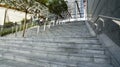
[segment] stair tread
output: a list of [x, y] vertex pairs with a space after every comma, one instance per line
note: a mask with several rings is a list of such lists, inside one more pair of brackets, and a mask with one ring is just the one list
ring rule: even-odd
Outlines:
[[[34, 45], [22, 45], [18, 44], [20, 45], [16, 44], [10, 44], [12, 45], [8, 44], [10, 45], [6, 44], [1, 44], [0, 46], [6, 48], [21, 48], [26, 49], [24, 48], [28, 49], [32, 50], [30, 49], [43, 50], [54, 49], [54, 50], [67, 49], [81, 50], [94, 50], [98, 51], [96, 50], [100, 51], [104, 51], [104, 48], [100, 47], [92, 46], [93, 47], [90, 46], [84, 47], [84, 45], [81, 46], [79, 45], [80, 46], [76, 45], [76, 47], [74, 46], [75, 47], [71, 46], [67, 45], [69, 46], [61, 46], [55, 45], [57, 46], [53, 46], [49, 45], [51, 46], [47, 45], [41, 45], [43, 46]], [[82, 46], [83, 46], [83, 47], [82, 48]]]
[[39, 67], [41, 66], [37, 65], [26, 63], [21, 62], [13, 60], [6, 59], [1, 57], [0, 62], [0, 67]]
[[[100, 54], [100, 55], [104, 54], [104, 51], [103, 50], [99, 50], [85, 49], [78, 49], [80, 50], [76, 49], [77, 50], [74, 49], [73, 48], [71, 53], [71, 49], [66, 51], [66, 49], [62, 49], [52, 48], [47, 48], [45, 47], [41, 49], [42, 48], [37, 49], [39, 48], [35, 49], [37, 48], [30, 48], [26, 47], [28, 48], [24, 47], [10, 46], [2, 46], [0, 45], [1, 46], [0, 49], [3, 50], [8, 50], [20, 52], [24, 53], [28, 53], [32, 52], [36, 53], [39, 52], [37, 53], [42, 52], [44, 52], [47, 53], [45, 52], [50, 53], [54, 53], [58, 54], [59, 53], [64, 55], [64, 53], [67, 54], [78, 54], [78, 55], [86, 53], [91, 54]], [[74, 50], [74, 51], [73, 52], [73, 50]]]
[[41, 40], [35, 41], [29, 40], [31, 41], [23, 41], [25, 40], [20, 41], [8, 40], [7, 41], [3, 40], [5, 42], [9, 42], [22, 43], [26, 43], [24, 42], [31, 43], [37, 43], [41, 42], [54, 43], [90, 43], [99, 44], [98, 40], [65, 40], [67, 41], [63, 40], [51, 40], [47, 39], [45, 40]]
[[[69, 64], [73, 65], [71, 64], [76, 65], [76, 62], [77, 64], [80, 60], [78, 61], [75, 60], [77, 59], [79, 58], [77, 58], [74, 60], [68, 60], [68, 61], [64, 59], [66, 58], [61, 58], [57, 59], [47, 58], [50, 56], [46, 57], [41, 57], [37, 56], [39, 57], [35, 56], [34, 56], [23, 54], [22, 55], [18, 53], [15, 53], [11, 52], [13, 53], [10, 52], [4, 55], [5, 58], [7, 54], [8, 58], [12, 55], [13, 57], [15, 54], [15, 58], [18, 62], [19, 61], [30, 63], [33, 62], [34, 63], [38, 63], [42, 62], [49, 63], [50, 62], [54, 64], [60, 64], [58, 63], [66, 64], [70, 65]], [[87, 62], [91, 62], [89, 57], [88, 60], [86, 57], [85, 59], [83, 58], [82, 57], [81, 61], [82, 63], [82, 61], [86, 63]], [[104, 61], [105, 62], [101, 61], [103, 62], [99, 62], [100, 63], [107, 63]], [[93, 63], [97, 63], [97, 62], [93, 62]], [[73, 58], [72, 56], [71, 58]], [[11, 59], [11, 58], [10, 57], [10, 59]], [[62, 59], [62, 60], [61, 61], [61, 59]]]

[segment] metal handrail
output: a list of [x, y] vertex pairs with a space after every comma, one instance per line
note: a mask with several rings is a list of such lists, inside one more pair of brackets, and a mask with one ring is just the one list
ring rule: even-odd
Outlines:
[[[117, 66], [120, 66], [119, 60], [115, 55], [114, 56], [112, 51], [109, 51], [111, 50], [106, 47], [106, 50], [108, 50], [108, 52], [110, 56], [109, 55], [110, 59], [110, 61], [113, 65], [112, 60], [114, 60], [115, 61], [117, 65], [115, 66], [119, 65]], [[106, 18], [114, 20], [120, 21], [120, 18], [111, 17], [109, 16], [99, 15], [94, 22], [96, 23], [98, 19], [99, 21], [99, 18]], [[114, 29], [116, 30], [111, 30], [111, 32], [117, 31], [120, 30], [120, 29]], [[108, 33], [109, 33], [109, 32], [108, 31]]]
[[93, 22], [95, 22], [101, 17], [111, 19], [120, 21], [120, 18], [118, 18], [107, 16], [103, 15], [99, 15], [95, 21]]
[[107, 18], [115, 20], [119, 20], [120, 22], [120, 18], [111, 17], [109, 16], [99, 15], [100, 17]]

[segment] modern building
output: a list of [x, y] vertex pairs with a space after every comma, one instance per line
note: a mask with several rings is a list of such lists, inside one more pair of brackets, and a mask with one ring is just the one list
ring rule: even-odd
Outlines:
[[83, 0], [66, 0], [68, 5], [69, 12], [71, 13], [73, 19], [74, 18], [84, 18], [84, 4]]
[[98, 33], [101, 32], [105, 33], [106, 34], [120, 46], [119, 43], [120, 45], [120, 31], [119, 27], [120, 29], [120, 24], [119, 20], [120, 16], [119, 14], [120, 10], [119, 8], [120, 4], [119, 5], [120, 1], [118, 0], [113, 0], [115, 1], [111, 0], [110, 1], [106, 0], [102, 1], [100, 0], [88, 0], [87, 3], [87, 14], [88, 14], [87, 16], [89, 21], [93, 22], [91, 23]]
[[[120, 0], [87, 0], [87, 18], [90, 24], [96, 33], [99, 35], [103, 34], [109, 37], [109, 38], [117, 45], [109, 44], [106, 46], [110, 48], [106, 48], [112, 53], [110, 54], [108, 55], [110, 56], [112, 60], [112, 64], [116, 67], [120, 67], [120, 61], [118, 56], [120, 56], [119, 52], [120, 48]], [[107, 41], [106, 39], [105, 41]], [[110, 49], [111, 48], [113, 49]]]

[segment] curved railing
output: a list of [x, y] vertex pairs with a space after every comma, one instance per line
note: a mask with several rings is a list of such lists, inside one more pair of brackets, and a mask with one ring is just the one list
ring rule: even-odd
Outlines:
[[[116, 43], [114, 44], [110, 43], [106, 45], [103, 46], [107, 47], [104, 49], [106, 49], [106, 53], [109, 57], [112, 65], [115, 67], [120, 67], [120, 56], [119, 58], [120, 54], [119, 51], [120, 53], [120, 18], [111, 17], [109, 16], [99, 15], [94, 22], [95, 28], [94, 27], [95, 32], [99, 34], [104, 33], [112, 40]], [[115, 35], [117, 31], [118, 35]], [[115, 37], [117, 38], [114, 38]]]

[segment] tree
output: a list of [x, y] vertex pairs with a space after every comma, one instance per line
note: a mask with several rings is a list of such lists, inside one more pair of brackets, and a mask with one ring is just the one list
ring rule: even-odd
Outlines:
[[[4, 16], [4, 20], [3, 24], [5, 24], [6, 20], [7, 13], [8, 9], [9, 6], [7, 4], [5, 0], [0, 0], [0, 2], [0, 6], [5, 6], [6, 7]], [[5, 3], [3, 4], [1, 4], [1, 3]]]
[[31, 7], [35, 6], [36, 2], [35, 1], [39, 2], [38, 3], [43, 5], [48, 8], [49, 12], [50, 12], [63, 18], [62, 14], [61, 13], [68, 10], [68, 8], [66, 2], [63, 0], [3, 0], [7, 2], [7, 6], [8, 4], [9, 6], [18, 10], [20, 10], [25, 12], [25, 17], [23, 29], [23, 32], [22, 36], [24, 37], [26, 28], [27, 17], [28, 11], [29, 13], [31, 9], [33, 9], [37, 10], [41, 8], [40, 7], [38, 4], [39, 7], [36, 9], [37, 8], [33, 8]]
[[66, 2], [63, 0], [35, 0], [38, 2], [44, 5], [48, 8], [50, 12], [55, 14], [63, 18], [63, 15], [62, 17], [61, 13], [68, 10], [68, 8]]
[[27, 19], [27, 15], [29, 11], [29, 9], [33, 6], [35, 1], [33, 0], [7, 0], [7, 1], [10, 6], [13, 5], [11, 6], [17, 9], [25, 12], [25, 16], [23, 28], [23, 32], [22, 37], [24, 37], [26, 28]]
[[0, 0], [0, 4], [2, 1], [3, 0]]

